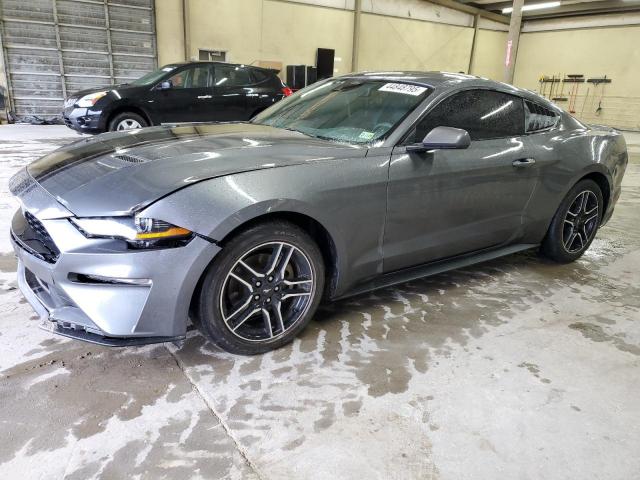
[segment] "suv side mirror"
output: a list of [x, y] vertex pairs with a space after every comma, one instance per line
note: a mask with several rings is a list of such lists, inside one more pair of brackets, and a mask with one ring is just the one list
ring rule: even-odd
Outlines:
[[172, 88], [172, 82], [169, 80], [165, 80], [160, 83], [159, 88], [161, 90], [167, 90]]
[[452, 127], [440, 126], [431, 130], [425, 137], [421, 143], [406, 146], [407, 152], [422, 152], [430, 150], [449, 149], [467, 149], [470, 145], [471, 141], [468, 131]]

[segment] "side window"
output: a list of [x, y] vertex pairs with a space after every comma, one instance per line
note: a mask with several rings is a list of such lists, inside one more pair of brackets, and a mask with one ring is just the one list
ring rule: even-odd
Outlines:
[[525, 100], [525, 105], [526, 133], [533, 133], [549, 129], [555, 126], [559, 118], [559, 116], [554, 112], [531, 101]]
[[172, 88], [177, 89], [200, 88], [205, 88], [211, 85], [210, 72], [209, 66], [204, 65], [202, 66], [198, 66], [185, 69], [170, 77], [168, 80], [172, 84]]
[[482, 140], [518, 136], [524, 134], [524, 113], [523, 100], [516, 96], [488, 90], [470, 90], [457, 93], [447, 98], [437, 105], [417, 124], [415, 142], [420, 142], [432, 128], [440, 126], [447, 126], [464, 129], [468, 132], [472, 140]]
[[215, 85], [222, 87], [241, 87], [255, 83], [251, 79], [247, 68], [239, 66], [217, 64], [215, 67]]

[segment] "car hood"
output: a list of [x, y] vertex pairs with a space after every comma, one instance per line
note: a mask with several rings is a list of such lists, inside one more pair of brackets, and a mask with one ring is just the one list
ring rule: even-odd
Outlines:
[[126, 215], [145, 207], [167, 194], [203, 180], [236, 173], [271, 168], [278, 168], [339, 158], [364, 156], [367, 149], [316, 139], [296, 132], [248, 123], [224, 123], [220, 124], [196, 124], [150, 128], [119, 133], [109, 133], [76, 142], [53, 152], [30, 164], [27, 171], [39, 184], [71, 212], [78, 216]]
[[86, 95], [87, 95], [99, 92], [109, 92], [113, 90], [121, 90], [130, 88], [136, 86], [129, 84], [120, 84], [116, 85], [109, 85], [98, 87], [86, 89], [79, 91], [74, 92], [66, 97], [71, 98], [78, 99]]

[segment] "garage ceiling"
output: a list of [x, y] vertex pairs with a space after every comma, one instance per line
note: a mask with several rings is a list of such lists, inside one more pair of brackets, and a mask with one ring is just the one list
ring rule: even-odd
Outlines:
[[[527, 20], [556, 18], [566, 16], [587, 15], [607, 13], [617, 13], [631, 11], [640, 11], [640, 0], [564, 0], [559, 2], [561, 4], [555, 7], [536, 10], [524, 11], [523, 18]], [[503, 0], [457, 0], [458, 3], [476, 7], [485, 10], [496, 13], [502, 13], [502, 9], [508, 7], [512, 7], [512, 2], [506, 2]], [[525, 5], [533, 5], [541, 3], [546, 3], [550, 0], [525, 0]]]

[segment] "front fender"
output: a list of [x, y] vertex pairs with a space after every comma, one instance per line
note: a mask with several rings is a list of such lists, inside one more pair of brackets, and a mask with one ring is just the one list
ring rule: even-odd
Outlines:
[[336, 261], [339, 273], [346, 271], [348, 258], [347, 250], [344, 244], [343, 237], [336, 229], [327, 214], [308, 202], [300, 199], [271, 197], [274, 193], [275, 188], [259, 188], [249, 194], [244, 188], [244, 181], [236, 175], [217, 178], [202, 182], [181, 190], [155, 203], [140, 213], [143, 216], [161, 219], [188, 229], [212, 240], [217, 243], [223, 240], [233, 231], [244, 224], [264, 215], [283, 213], [292, 213], [301, 214], [311, 218], [323, 226], [330, 235], [336, 250]]
[[[297, 213], [311, 218], [323, 226], [330, 235], [336, 250], [339, 278], [335, 293], [380, 273], [382, 266], [382, 245], [386, 208], [386, 168], [379, 167], [379, 159], [362, 157], [343, 161], [331, 161], [324, 164], [306, 165], [258, 170], [224, 176], [196, 183], [173, 193], [144, 209], [140, 214], [184, 227], [218, 242], [239, 226], [264, 215], [282, 213]], [[364, 169], [362, 163], [367, 163], [374, 168]]]

